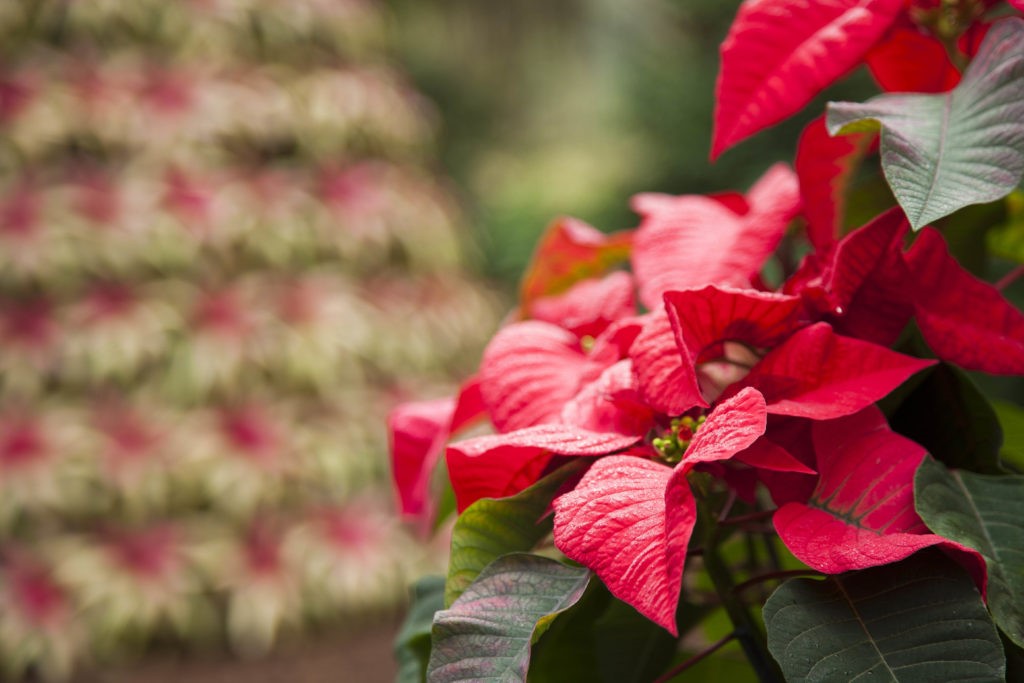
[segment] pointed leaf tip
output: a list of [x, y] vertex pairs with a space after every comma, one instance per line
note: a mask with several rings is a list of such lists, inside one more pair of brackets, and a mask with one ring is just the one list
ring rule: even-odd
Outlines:
[[721, 67], [716, 86], [714, 129], [711, 154], [712, 161], [729, 147], [799, 111], [816, 95], [855, 66], [887, 31], [903, 8], [903, 0], [857, 0], [849, 2], [808, 2], [804, 0], [776, 0], [761, 2], [748, 0], [742, 4], [721, 48]]

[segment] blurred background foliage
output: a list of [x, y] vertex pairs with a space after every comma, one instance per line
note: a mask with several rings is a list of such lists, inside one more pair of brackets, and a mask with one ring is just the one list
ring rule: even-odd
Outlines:
[[536, 0], [496, 3], [450, 0], [433, 3], [392, 0], [399, 37], [397, 44], [412, 77], [442, 112], [441, 159], [464, 193], [486, 258], [487, 274], [508, 284], [516, 281], [542, 229], [557, 215], [572, 214], [607, 232], [636, 226], [627, 198], [639, 192], [696, 193], [746, 189], [772, 162], [792, 160], [797, 136], [807, 121], [822, 112], [826, 99], [862, 99], [875, 91], [862, 71], [816, 100], [805, 112], [725, 153], [714, 165], [708, 161], [719, 48], [739, 3], [710, 0], [571, 0], [555, 3]]
[[71, 672], [150, 652], [214, 646], [248, 656], [264, 654], [281, 637], [339, 624], [350, 629], [400, 608], [412, 577], [443, 562], [444, 545], [416, 542], [392, 514], [384, 439], [384, 415], [399, 399], [448, 392], [453, 379], [467, 373], [500, 316], [497, 294], [468, 273], [475, 256], [451, 185], [433, 163], [438, 112], [413, 86], [394, 57], [388, 8], [363, 0], [11, 0], [0, 4], [0, 678], [65, 679]]

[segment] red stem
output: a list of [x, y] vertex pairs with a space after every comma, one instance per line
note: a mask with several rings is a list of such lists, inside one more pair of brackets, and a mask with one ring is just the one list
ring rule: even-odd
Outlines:
[[1019, 265], [995, 283], [994, 286], [997, 290], [1003, 290], [1024, 274], [1024, 265]]
[[790, 578], [792, 577], [813, 575], [814, 576], [821, 576], [820, 572], [810, 569], [797, 569], [793, 570], [786, 570], [768, 573], [753, 577], [745, 581], [738, 584], [733, 588], [734, 592], [739, 593], [751, 587], [767, 581]]
[[718, 520], [720, 524], [741, 524], [752, 521], [759, 521], [767, 518], [774, 514], [775, 510], [767, 510], [763, 511], [759, 511]]
[[674, 667], [658, 678], [652, 683], [666, 683], [681, 673], [704, 659], [723, 647], [736, 637], [735, 633], [731, 633], [726, 636], [693, 657]]

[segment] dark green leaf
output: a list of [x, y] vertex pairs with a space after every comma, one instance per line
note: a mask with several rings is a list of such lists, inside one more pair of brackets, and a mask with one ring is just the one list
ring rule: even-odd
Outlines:
[[445, 605], [449, 607], [486, 566], [499, 557], [512, 552], [529, 551], [552, 530], [551, 517], [544, 517], [554, 495], [560, 486], [574, 474], [578, 474], [586, 463], [576, 459], [513, 497], [499, 499], [486, 498], [479, 500], [466, 509], [458, 519], [452, 533], [451, 556], [445, 593]]
[[[676, 649], [677, 641], [667, 631], [641, 615], [633, 608], [612, 596], [600, 581], [594, 580], [576, 606], [558, 616], [547, 631], [534, 647], [530, 668], [530, 683], [566, 683], [570, 681], [613, 683], [646, 683], [665, 670]], [[708, 610], [681, 602], [678, 623], [682, 633]]]
[[935, 457], [951, 466], [984, 473], [1000, 473], [999, 454], [1002, 438], [1002, 432], [995, 411], [969, 377], [962, 371], [948, 364], [941, 363], [928, 372], [889, 416], [889, 422], [894, 430], [920, 443]]
[[831, 134], [881, 128], [881, 160], [886, 179], [915, 230], [967, 205], [994, 201], [1014, 190], [1024, 173], [1024, 19], [1011, 16], [994, 24], [958, 86], [946, 94], [885, 94], [863, 103], [829, 103], [826, 123]]
[[449, 609], [438, 612], [434, 619], [428, 677], [431, 683], [452, 683], [458, 681], [525, 681], [533, 642], [551, 623], [553, 616], [575, 604], [583, 594], [591, 577], [589, 570], [565, 565], [550, 559], [527, 554], [512, 554], [500, 558], [485, 568]]
[[425, 681], [427, 665], [429, 659], [431, 628], [435, 612], [444, 608], [443, 600], [444, 592], [444, 578], [439, 576], [429, 576], [420, 579], [413, 588], [413, 601], [405, 620], [395, 640], [394, 651], [399, 667], [397, 683], [420, 683]]
[[951, 253], [956, 259], [958, 263], [975, 276], [981, 279], [987, 279], [989, 263], [989, 251], [986, 245], [989, 232], [993, 227], [1004, 224], [1007, 220], [1006, 202], [998, 201], [984, 204], [967, 206], [951, 215], [936, 222], [935, 226], [941, 230]]
[[764, 606], [769, 649], [780, 664], [788, 682], [794, 683], [808, 681], [1003, 681], [1005, 662], [999, 638], [972, 580], [956, 564], [937, 551], [924, 551], [896, 564], [824, 578], [789, 580], [775, 591]]
[[989, 605], [997, 624], [1019, 646], [1024, 646], [1024, 476], [989, 476], [950, 470], [931, 459], [926, 459], [919, 468], [915, 481], [915, 505], [918, 513], [931, 530], [940, 535], [977, 550], [985, 559], [989, 574], [988, 595]]
[[1024, 409], [1008, 402], [994, 401], [993, 406], [1004, 434], [1003, 446], [1000, 454], [1004, 462], [1020, 473], [1024, 472]]
[[1005, 221], [990, 230], [986, 235], [987, 248], [992, 254], [1024, 264], [1024, 192], [1019, 189], [1010, 194], [1007, 198], [1006, 203], [1007, 216]]

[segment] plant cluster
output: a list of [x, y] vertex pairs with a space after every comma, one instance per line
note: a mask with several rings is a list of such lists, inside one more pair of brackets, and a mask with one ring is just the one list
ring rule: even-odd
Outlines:
[[229, 644], [239, 653], [260, 654], [282, 633], [378, 615], [398, 607], [407, 579], [435, 554], [403, 533], [387, 506], [385, 445], [378, 425], [395, 397], [441, 384], [483, 340], [479, 326], [495, 319], [491, 295], [467, 282], [457, 206], [445, 188], [424, 166], [432, 153], [433, 113], [390, 62], [388, 31], [380, 8], [365, 2], [26, 0], [0, 3], [0, 678], [49, 678], [155, 647]]
[[[831, 83], [863, 63], [886, 92], [864, 103], [834, 103], [802, 133], [792, 168], [776, 163], [746, 192], [698, 196], [638, 195], [631, 204], [641, 218], [637, 229], [608, 235], [571, 218], [557, 221], [547, 231], [524, 278], [518, 310], [487, 346], [478, 370], [452, 398], [401, 405], [391, 414], [393, 473], [403, 512], [424, 524], [456, 508], [448, 576], [424, 581], [396, 647], [404, 680], [668, 680], [735, 640], [759, 680], [999, 680], [1017, 674], [1024, 643], [1024, 486], [1019, 406], [1000, 402], [998, 413], [972, 376], [1024, 376], [1024, 314], [1007, 296], [1024, 269], [1020, 184], [1024, 168], [1024, 21], [1020, 3], [973, 0], [746, 0], [722, 45], [712, 156], [800, 110]], [[986, 249], [1018, 263], [994, 285], [968, 270], [988, 267]], [[443, 454], [452, 500], [436, 494], [434, 469]], [[448, 442], [483, 421], [495, 432]]]

